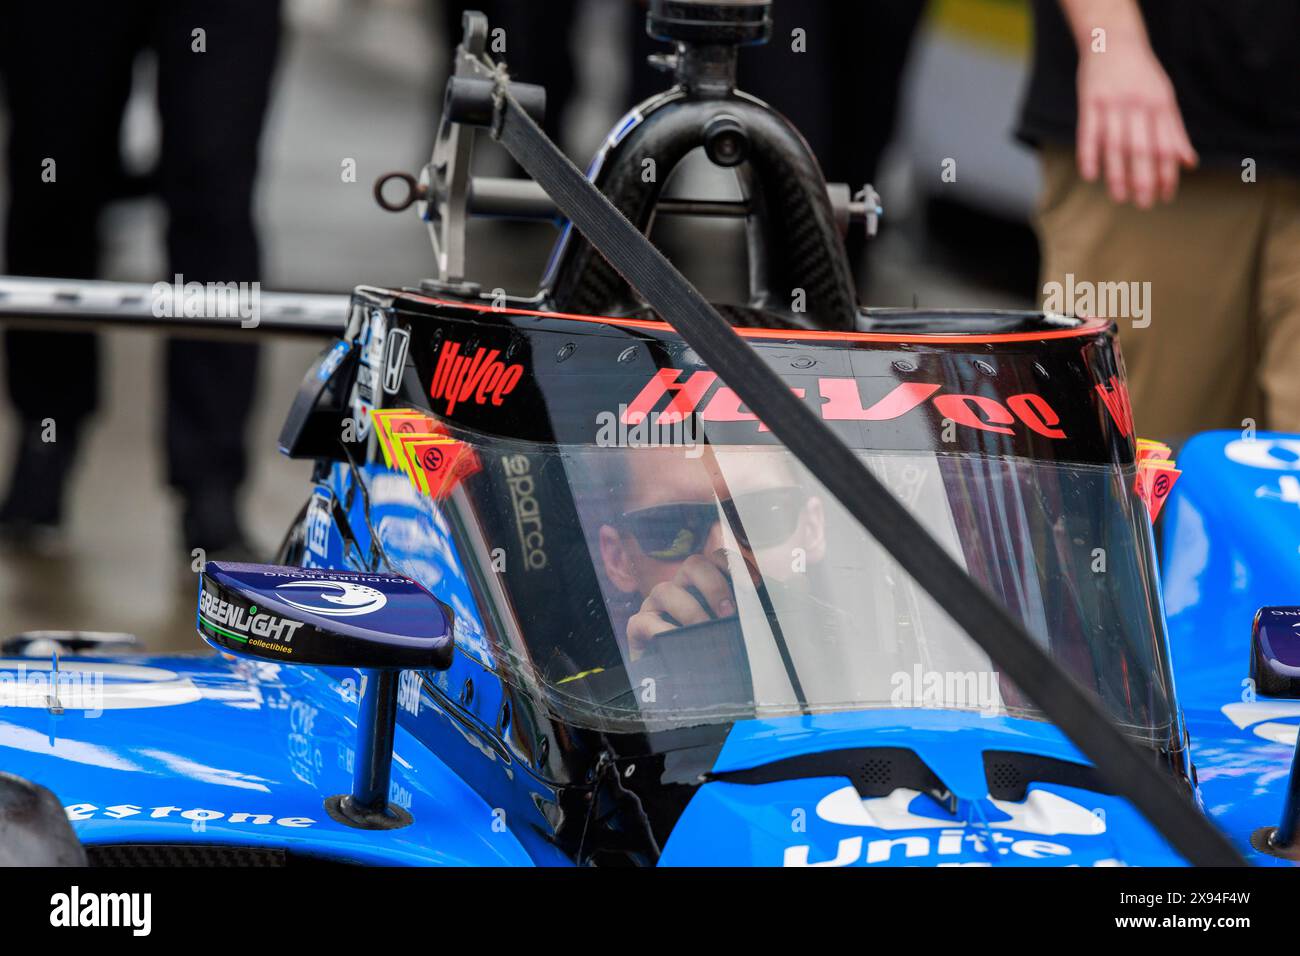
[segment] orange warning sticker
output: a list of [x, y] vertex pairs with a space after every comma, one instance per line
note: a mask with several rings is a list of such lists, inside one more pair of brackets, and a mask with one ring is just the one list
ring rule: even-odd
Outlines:
[[409, 464], [408, 476], [422, 493], [439, 501], [450, 493], [460, 481], [479, 470], [479, 464], [471, 447], [460, 441], [440, 436], [421, 436], [409, 435], [398, 438], [404, 457]]
[[1173, 461], [1166, 459], [1147, 459], [1139, 465], [1135, 486], [1136, 494], [1146, 503], [1150, 520], [1154, 523], [1181, 473], [1175, 466]]
[[1150, 459], [1169, 460], [1173, 451], [1169, 445], [1154, 440], [1138, 438], [1137, 443], [1137, 460], [1139, 464]]
[[445, 427], [427, 413], [408, 408], [374, 409], [371, 413], [380, 447], [388, 467], [406, 474], [414, 487], [423, 494], [438, 499], [448, 494], [459, 481], [479, 471], [479, 462], [471, 446], [447, 435]]
[[433, 418], [426, 414], [410, 408], [372, 409], [372, 419], [375, 425], [378, 441], [387, 466], [404, 472], [408, 471], [406, 462], [402, 459], [402, 449], [395, 444], [395, 436], [415, 434], [428, 435], [436, 437], [441, 434], [441, 428]]

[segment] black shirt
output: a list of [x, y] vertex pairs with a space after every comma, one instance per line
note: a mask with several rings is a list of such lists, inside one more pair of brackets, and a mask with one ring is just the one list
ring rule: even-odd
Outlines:
[[[1171, 79], [1190, 138], [1204, 165], [1240, 167], [1244, 158], [1255, 158], [1260, 174], [1270, 170], [1300, 175], [1300, 3], [1295, 0], [1138, 0], [1153, 50]], [[1035, 35], [1031, 74], [1016, 135], [1033, 146], [1041, 143], [1074, 144], [1077, 119], [1076, 74], [1078, 59], [1073, 36], [1057, 0], [1033, 0]]]

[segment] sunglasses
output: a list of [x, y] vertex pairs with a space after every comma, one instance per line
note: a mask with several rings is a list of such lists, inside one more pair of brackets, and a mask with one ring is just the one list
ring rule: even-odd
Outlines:
[[739, 546], [750, 551], [782, 543], [794, 533], [808, 493], [799, 487], [782, 487], [746, 493], [724, 501], [670, 503], [623, 513], [616, 523], [619, 529], [636, 538], [644, 553], [658, 560], [682, 560], [702, 549], [714, 524], [720, 521], [719, 504], [724, 511], [743, 518], [733, 528]]

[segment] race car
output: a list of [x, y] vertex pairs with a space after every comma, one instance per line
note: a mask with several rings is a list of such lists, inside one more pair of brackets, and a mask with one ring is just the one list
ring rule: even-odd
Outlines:
[[[880, 215], [873, 190], [828, 186], [792, 124], [734, 86], [737, 51], [767, 37], [770, 4], [655, 0], [647, 29], [673, 44], [674, 87], [628, 113], [584, 175], [567, 163], [536, 125], [545, 99], [485, 56], [486, 19], [468, 14], [432, 160], [420, 176], [392, 175], [375, 188], [385, 207], [417, 205], [432, 234], [439, 276], [410, 289], [356, 288], [337, 333], [305, 376], [279, 439], [284, 454], [315, 461], [312, 489], [272, 565], [207, 562], [198, 570], [196, 631], [216, 653], [172, 656], [109, 654], [94, 634], [21, 634], [6, 643], [0, 678], [0, 861], [113, 864], [680, 865], [834, 866], [1287, 864], [1297, 856], [1294, 774], [1300, 608], [1288, 606], [1300, 485], [1300, 437], [1203, 435], [1173, 465], [1169, 449], [1137, 438], [1112, 322], [1039, 313], [860, 309], [839, 232]], [[743, 215], [750, 235], [751, 291], [744, 304], [707, 304], [644, 237], [657, 212]], [[556, 219], [562, 234], [536, 297], [514, 300], [465, 279], [464, 221], [473, 213]], [[659, 199], [674, 165], [696, 148], [742, 183], [741, 203]], [[488, 129], [533, 179], [475, 180], [468, 167], [475, 129]], [[1165, 553], [1161, 580], [1152, 525], [1163, 506]]]

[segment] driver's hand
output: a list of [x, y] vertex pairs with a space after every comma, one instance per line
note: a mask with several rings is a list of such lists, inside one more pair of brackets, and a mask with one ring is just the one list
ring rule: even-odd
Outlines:
[[672, 579], [655, 586], [645, 599], [639, 611], [630, 618], [628, 626], [629, 657], [636, 661], [647, 649], [656, 636], [664, 632], [714, 619], [730, 617], [737, 612], [725, 550], [720, 549], [710, 556], [692, 555], [685, 560]]

